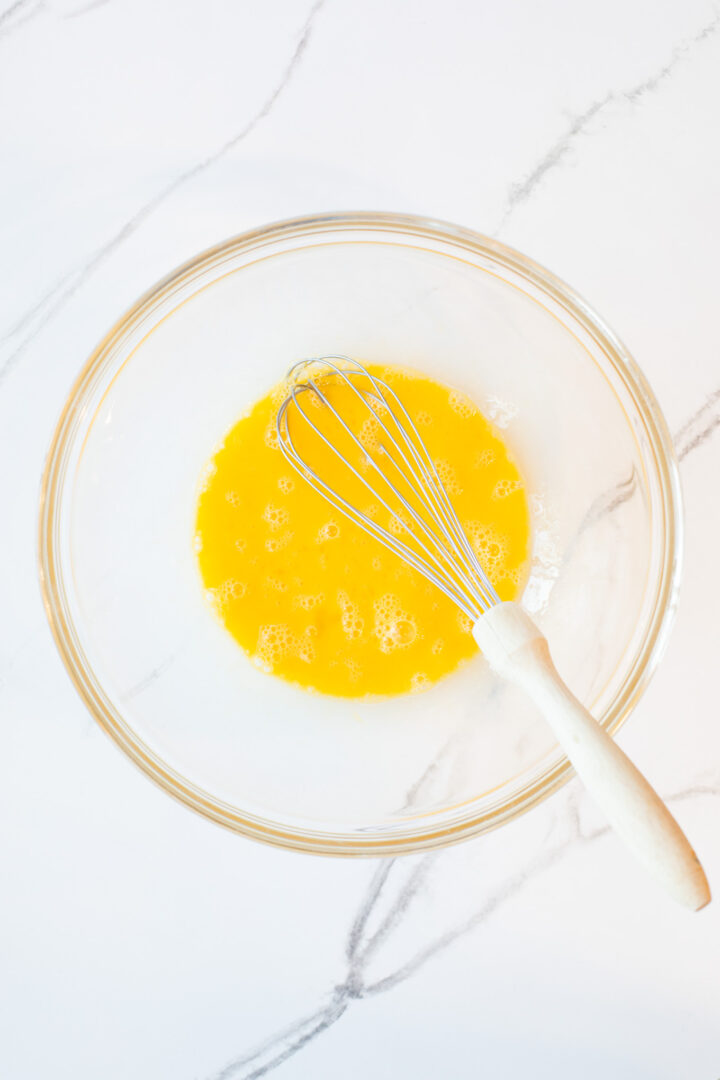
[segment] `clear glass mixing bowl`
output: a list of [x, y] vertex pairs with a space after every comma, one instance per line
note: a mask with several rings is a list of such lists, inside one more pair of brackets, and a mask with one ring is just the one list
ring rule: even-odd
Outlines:
[[533, 512], [533, 568], [522, 600], [546, 632], [562, 675], [605, 727], [614, 732], [626, 718], [656, 666], [675, 606], [680, 547], [678, 482], [670, 439], [656, 402], [635, 363], [597, 315], [556, 277], [502, 244], [445, 223], [393, 215], [349, 213], [282, 222], [235, 238], [197, 257], [153, 288], [114, 327], [87, 363], [70, 396], [51, 446], [43, 483], [40, 530], [41, 580], [55, 640], [76, 688], [97, 720], [136, 764], [170, 793], [215, 821], [256, 838], [307, 851], [344, 854], [396, 853], [445, 844], [500, 825], [545, 797], [569, 777], [569, 766], [529, 701], [491, 675], [481, 657], [425, 693], [375, 702], [344, 701], [307, 693], [255, 670], [206, 605], [191, 545], [198, 477], [214, 446], [241, 413], [301, 357], [333, 352], [425, 370], [469, 393], [502, 430], [526, 476]]

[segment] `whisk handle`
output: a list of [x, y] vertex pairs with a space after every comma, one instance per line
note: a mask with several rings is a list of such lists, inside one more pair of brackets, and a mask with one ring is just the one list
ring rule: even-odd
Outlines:
[[482, 615], [473, 629], [475, 640], [493, 669], [506, 680], [522, 688], [540, 709], [586, 788], [606, 816], [612, 827], [638, 859], [676, 900], [694, 910], [704, 907], [711, 899], [709, 886], [701, 864], [680, 827], [662, 800], [635, 766], [566, 686], [554, 666], [547, 641], [530, 617], [515, 603], [501, 603]]

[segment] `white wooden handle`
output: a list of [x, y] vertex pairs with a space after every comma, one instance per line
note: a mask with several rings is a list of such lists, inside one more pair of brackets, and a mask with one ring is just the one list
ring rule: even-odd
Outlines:
[[694, 910], [704, 907], [711, 899], [709, 886], [701, 864], [677, 822], [652, 787], [612, 739], [573, 695], [559, 676], [551, 658], [547, 641], [531, 619], [516, 603], [502, 603], [481, 616], [473, 630], [476, 641], [491, 666], [498, 674], [524, 690], [539, 707], [583, 783], [604, 813], [613, 828], [639, 860], [665, 887], [676, 900]]

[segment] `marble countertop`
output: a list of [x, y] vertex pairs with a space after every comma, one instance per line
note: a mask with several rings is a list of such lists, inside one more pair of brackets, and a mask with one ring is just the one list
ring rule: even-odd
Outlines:
[[482, 839], [430, 856], [384, 861], [327, 860], [270, 849], [225, 832], [176, 804], [131, 766], [85, 713], [56, 654], [43, 613], [36, 575], [36, 512], [40, 471], [54, 425], [73, 378], [106, 328], [146, 287], [199, 249], [267, 221], [326, 209], [381, 209], [423, 213], [497, 236], [543, 263], [583, 293], [624, 339], [649, 377], [675, 435], [686, 501], [686, 562], [679, 615], [664, 662], [619, 740], [671, 803], [720, 894], [720, 725], [717, 720], [720, 353], [716, 254], [720, 240], [720, 8], [707, 0], [610, 0], [604, 5], [529, 2], [292, 0], [240, 5], [229, 0], [2, 0], [0, 11], [0, 214], [4, 273], [0, 304], [0, 419], [3, 537], [0, 637], [0, 866], [0, 1075], [11, 1080], [224, 1080], [386, 1077], [601, 1080], [719, 1080], [720, 1068], [720, 897], [698, 916], [679, 909], [636, 869], [575, 782], [528, 815]]

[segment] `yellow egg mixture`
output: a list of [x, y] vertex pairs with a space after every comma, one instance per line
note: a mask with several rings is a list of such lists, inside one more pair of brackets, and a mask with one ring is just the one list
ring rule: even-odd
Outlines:
[[[284, 384], [274, 389], [232, 428], [205, 471], [196, 518], [196, 549], [207, 596], [227, 629], [259, 667], [305, 688], [345, 697], [394, 694], [425, 689], [477, 652], [468, 618], [441, 591], [335, 509], [294, 471], [279, 448], [275, 427], [277, 411], [288, 389]], [[528, 507], [522, 479], [502, 440], [471, 400], [441, 383], [403, 368], [370, 367], [394, 389], [420, 432], [473, 547], [502, 599], [514, 599], [524, 579], [530, 535]], [[292, 434], [299, 451], [327, 481], [401, 539], [405, 528], [324, 452], [319, 466], [317, 435], [299, 429]], [[341, 407], [369, 449], [377, 437], [377, 424], [361, 403], [346, 395]]]

